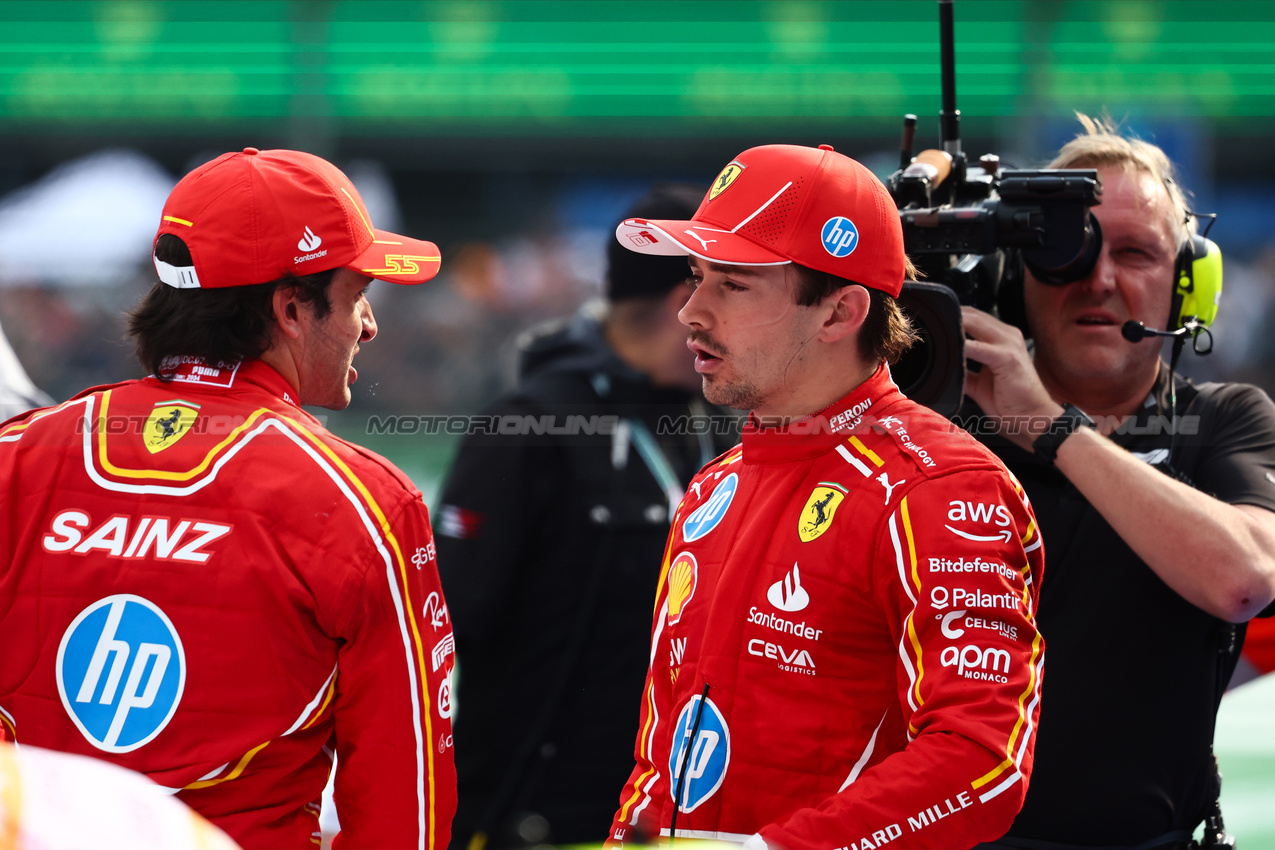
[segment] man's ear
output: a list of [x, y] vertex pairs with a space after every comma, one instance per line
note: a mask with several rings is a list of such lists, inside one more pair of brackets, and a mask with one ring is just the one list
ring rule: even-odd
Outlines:
[[818, 335], [819, 340], [825, 342], [836, 342], [858, 332], [866, 319], [871, 302], [870, 294], [865, 287], [855, 284], [841, 287], [826, 297], [822, 305], [826, 311], [830, 311]]
[[276, 327], [285, 337], [295, 339], [300, 337], [302, 331], [299, 317], [302, 306], [297, 296], [297, 289], [293, 286], [281, 285], [275, 288], [272, 298], [272, 303], [274, 322]]

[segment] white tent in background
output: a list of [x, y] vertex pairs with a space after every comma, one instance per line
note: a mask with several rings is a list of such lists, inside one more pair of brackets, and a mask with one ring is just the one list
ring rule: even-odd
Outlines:
[[127, 150], [105, 150], [64, 164], [36, 182], [0, 199], [0, 285], [29, 284], [67, 286], [111, 284], [124, 279], [146, 264], [165, 199], [177, 181], [160, 166], [142, 154]]

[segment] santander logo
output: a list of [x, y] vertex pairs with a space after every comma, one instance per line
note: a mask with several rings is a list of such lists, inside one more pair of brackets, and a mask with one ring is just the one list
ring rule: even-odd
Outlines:
[[800, 583], [798, 564], [795, 562], [793, 568], [782, 580], [775, 583], [770, 586], [767, 593], [767, 598], [771, 605], [780, 610], [787, 612], [794, 612], [802, 610], [808, 606], [810, 600], [808, 594]]
[[321, 245], [322, 241], [308, 226], [305, 229], [303, 238], [297, 244], [298, 249], [304, 252], [309, 252], [313, 251]]

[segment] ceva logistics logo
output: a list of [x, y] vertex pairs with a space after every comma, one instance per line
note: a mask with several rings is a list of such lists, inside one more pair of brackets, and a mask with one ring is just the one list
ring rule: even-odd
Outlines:
[[[703, 697], [696, 695], [689, 700], [680, 713], [674, 729], [675, 746], [671, 747], [669, 759], [670, 794], [678, 803], [681, 812], [691, 812], [713, 795], [721, 786], [729, 765], [730, 755], [730, 739], [728, 727], [720, 711], [710, 698], [706, 701], [693, 745], [690, 740], [697, 712]], [[685, 781], [681, 781], [684, 760], [686, 771]], [[689, 758], [685, 755], [689, 745], [691, 749]], [[681, 788], [680, 799], [677, 799], [679, 784]]]
[[135, 595], [121, 594], [103, 598], [83, 610], [66, 630], [59, 647], [56, 662], [56, 680], [61, 701], [76, 726], [94, 747], [110, 753], [130, 753], [154, 739], [172, 719], [183, 693], [186, 671], [183, 645], [170, 619], [151, 601]]
[[728, 510], [738, 487], [738, 475], [732, 472], [715, 488], [709, 498], [687, 518], [683, 526], [683, 539], [688, 543], [700, 539], [715, 529]]

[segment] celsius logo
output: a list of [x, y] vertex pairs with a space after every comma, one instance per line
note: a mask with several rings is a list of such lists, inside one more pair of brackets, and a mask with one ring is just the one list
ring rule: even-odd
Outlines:
[[298, 249], [304, 253], [312, 252], [322, 244], [322, 240], [307, 226], [305, 229], [303, 238], [297, 244]]
[[56, 659], [56, 679], [61, 701], [75, 724], [93, 746], [110, 753], [128, 753], [150, 742], [171, 720], [183, 694], [186, 671], [183, 645], [171, 621], [155, 604], [137, 595], [121, 594], [101, 599], [83, 610], [69, 626], [62, 639]]
[[836, 216], [828, 220], [824, 225], [821, 232], [822, 245], [828, 253], [834, 257], [841, 258], [848, 256], [856, 249], [858, 241], [858, 234], [857, 229], [852, 221], [842, 216]]
[[807, 591], [800, 585], [799, 570], [796, 561], [791, 571], [780, 581], [776, 582], [769, 587], [767, 594], [767, 599], [775, 608], [787, 612], [795, 612], [805, 609], [810, 601]]
[[[679, 810], [683, 812], [693, 811], [715, 793], [721, 786], [729, 765], [730, 755], [730, 741], [729, 730], [722, 714], [712, 700], [696, 695], [689, 700], [680, 713], [673, 730], [673, 743], [669, 756], [670, 796], [677, 801]], [[684, 782], [682, 776], [683, 764], [686, 772]], [[691, 741], [692, 733], [697, 728], [695, 739]], [[679, 785], [682, 792], [678, 800]]]
[[738, 475], [732, 472], [715, 488], [708, 499], [688, 517], [683, 526], [683, 539], [688, 543], [700, 539], [715, 529], [728, 510], [738, 487]]

